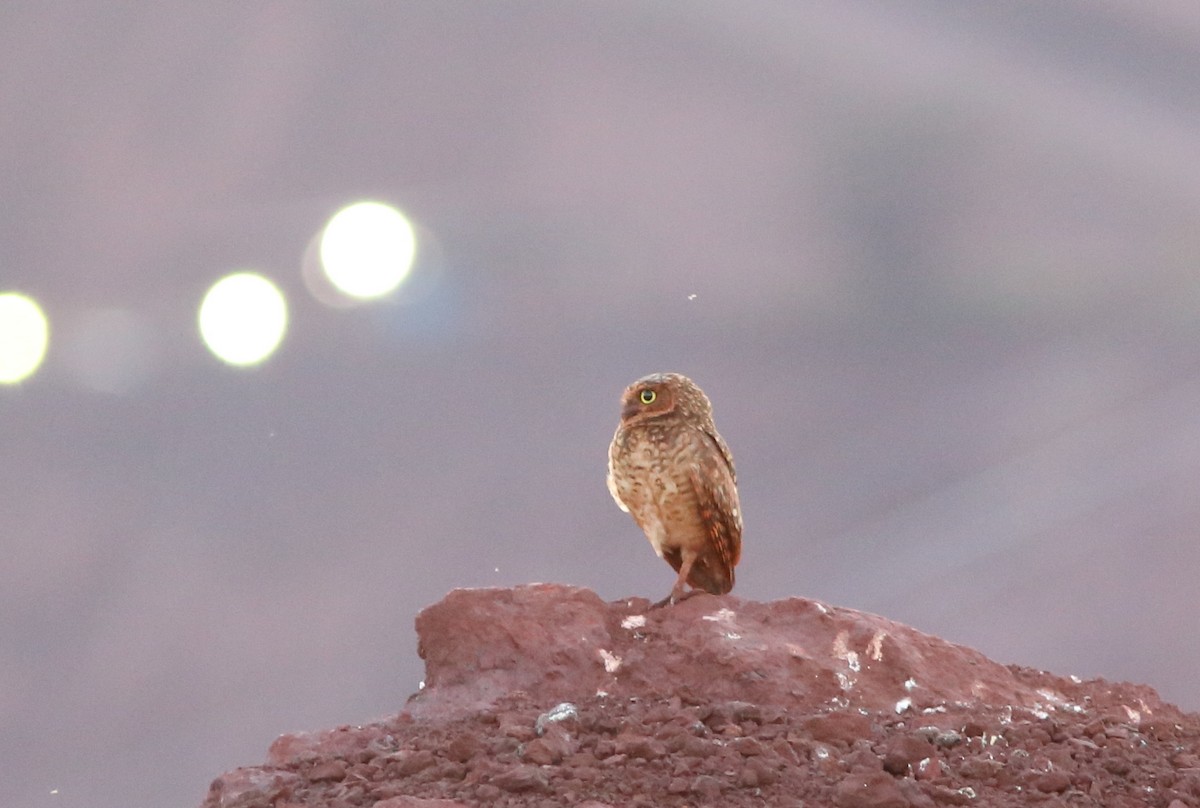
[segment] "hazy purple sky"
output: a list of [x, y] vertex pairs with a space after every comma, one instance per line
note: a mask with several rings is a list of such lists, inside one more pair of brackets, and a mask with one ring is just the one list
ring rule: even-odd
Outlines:
[[[422, 676], [412, 619], [453, 587], [556, 581], [592, 587], [606, 598], [665, 595], [674, 576], [605, 491], [604, 468], [622, 386], [649, 371], [683, 371], [703, 385], [737, 461], [747, 531], [735, 595], [763, 600], [799, 595], [883, 614], [1013, 663], [1148, 684], [1188, 709], [1200, 708], [1195, 623], [1200, 542], [1200, 8], [1194, 2], [606, 2], [8, 3], [0, 13], [0, 288], [34, 295], [51, 319], [50, 355], [32, 380], [0, 391], [5, 460], [0, 469], [0, 804], [90, 808], [198, 804], [216, 773], [261, 759], [277, 733], [364, 722], [399, 710]], [[306, 253], [331, 213], [361, 198], [383, 199], [405, 210], [421, 232], [415, 274], [391, 301], [336, 310], [313, 300], [300, 277]], [[209, 356], [195, 332], [196, 307], [211, 282], [239, 267], [270, 275], [289, 297], [292, 325], [277, 356], [256, 370], [232, 370]]]

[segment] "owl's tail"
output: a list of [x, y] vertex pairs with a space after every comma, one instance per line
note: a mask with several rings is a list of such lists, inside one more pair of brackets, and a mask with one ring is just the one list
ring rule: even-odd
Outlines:
[[735, 578], [733, 569], [722, 564], [719, 559], [710, 554], [706, 554], [696, 559], [690, 571], [687, 582], [693, 587], [717, 595], [725, 594], [731, 591], [734, 585]]

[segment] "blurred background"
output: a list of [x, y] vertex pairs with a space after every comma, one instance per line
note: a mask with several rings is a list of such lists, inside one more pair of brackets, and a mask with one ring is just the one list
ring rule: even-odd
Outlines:
[[197, 805], [217, 773], [261, 760], [278, 733], [367, 722], [398, 711], [422, 679], [413, 616], [453, 588], [554, 581], [594, 588], [605, 599], [665, 596], [674, 577], [604, 487], [606, 456], [623, 386], [646, 372], [680, 370], [705, 387], [738, 464], [747, 531], [736, 595], [758, 601], [800, 595], [889, 616], [1010, 663], [1149, 684], [1186, 709], [1200, 708], [1196, 619], [1200, 505], [1200, 7], [1192, 2], [756, 2], [288, 2], [22, 3], [0, 9], [0, 388], [0, 803], [25, 806]]

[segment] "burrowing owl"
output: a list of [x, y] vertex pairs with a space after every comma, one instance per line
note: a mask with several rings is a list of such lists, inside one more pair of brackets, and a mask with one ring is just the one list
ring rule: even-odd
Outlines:
[[667, 560], [679, 575], [665, 603], [675, 603], [683, 597], [685, 584], [717, 595], [729, 592], [734, 584], [734, 568], [740, 559], [742, 520], [731, 451], [714, 427], [709, 399], [688, 377], [673, 373], [659, 373], [640, 378], [623, 391], [621, 419], [609, 449], [608, 488], [621, 509], [630, 513], [659, 556]]

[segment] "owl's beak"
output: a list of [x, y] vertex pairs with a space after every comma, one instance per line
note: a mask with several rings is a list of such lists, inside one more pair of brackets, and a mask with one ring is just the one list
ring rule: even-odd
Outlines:
[[624, 402], [621, 414], [621, 418], [623, 421], [628, 419], [635, 415], [641, 411], [641, 404], [635, 399], [631, 398]]

